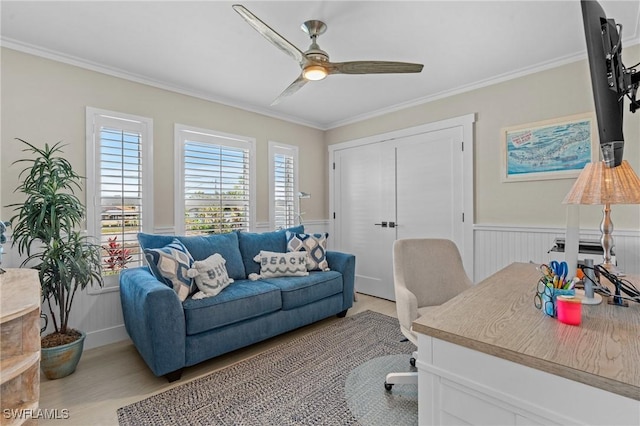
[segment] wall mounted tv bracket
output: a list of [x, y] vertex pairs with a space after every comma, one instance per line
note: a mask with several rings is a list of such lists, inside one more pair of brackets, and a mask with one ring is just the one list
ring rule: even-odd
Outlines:
[[620, 100], [626, 95], [630, 101], [630, 111], [633, 113], [640, 108], [640, 100], [636, 99], [638, 88], [640, 84], [640, 73], [636, 69], [640, 63], [628, 68], [625, 67], [621, 60], [621, 53], [622, 25], [617, 23], [612, 19], [602, 20], [602, 39], [605, 52], [609, 52], [606, 56], [606, 62], [608, 83], [610, 90], [617, 92], [620, 96]]

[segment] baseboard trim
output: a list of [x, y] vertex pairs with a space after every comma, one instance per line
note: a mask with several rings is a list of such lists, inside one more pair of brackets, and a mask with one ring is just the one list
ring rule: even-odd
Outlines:
[[107, 328], [90, 332], [87, 332], [87, 336], [85, 340], [84, 350], [86, 350], [125, 340], [129, 340], [129, 337], [123, 324], [116, 326]]

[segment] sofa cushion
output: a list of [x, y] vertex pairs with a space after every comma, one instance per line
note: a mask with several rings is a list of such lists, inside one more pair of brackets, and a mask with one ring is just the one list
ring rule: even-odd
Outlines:
[[196, 300], [189, 298], [183, 302], [187, 334], [192, 335], [224, 326], [279, 310], [282, 306], [280, 291], [278, 287], [272, 284], [261, 281], [238, 280], [214, 297]]
[[162, 247], [171, 242], [173, 238], [177, 238], [181, 241], [191, 254], [194, 260], [204, 260], [213, 254], [218, 253], [226, 260], [226, 267], [230, 278], [235, 279], [246, 279], [245, 269], [239, 248], [238, 235], [235, 231], [230, 233], [190, 236], [176, 236], [139, 233], [138, 240], [142, 248], [157, 248]]
[[328, 233], [307, 234], [303, 233], [294, 233], [286, 230], [287, 246], [287, 251], [291, 252], [302, 251], [308, 252], [307, 267], [309, 271], [317, 270], [328, 271], [329, 267], [326, 257], [326, 250]]
[[286, 231], [297, 233], [303, 233], [305, 228], [301, 225], [299, 226], [283, 230], [261, 233], [237, 232], [239, 243], [240, 251], [244, 265], [246, 276], [253, 273], [260, 274], [260, 264], [253, 261], [253, 258], [262, 250], [267, 251], [285, 253], [287, 249]]
[[267, 278], [261, 282], [268, 283], [278, 287], [281, 292], [283, 310], [288, 310], [320, 300], [343, 291], [343, 281], [342, 276], [339, 272], [333, 271], [322, 272], [320, 271], [315, 271], [304, 277], [291, 277]]
[[188, 276], [188, 272], [193, 262], [193, 260], [189, 252], [185, 247], [178, 239], [174, 238], [171, 242], [161, 248], [144, 249], [145, 258], [153, 275], [160, 281], [166, 284], [175, 291], [181, 301], [184, 301], [194, 290], [194, 286], [192, 278]]

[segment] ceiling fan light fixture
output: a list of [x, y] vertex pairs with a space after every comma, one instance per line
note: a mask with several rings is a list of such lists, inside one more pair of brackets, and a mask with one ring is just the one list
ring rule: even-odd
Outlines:
[[328, 74], [327, 70], [323, 67], [319, 65], [310, 65], [303, 69], [303, 77], [308, 80], [315, 81], [324, 79]]

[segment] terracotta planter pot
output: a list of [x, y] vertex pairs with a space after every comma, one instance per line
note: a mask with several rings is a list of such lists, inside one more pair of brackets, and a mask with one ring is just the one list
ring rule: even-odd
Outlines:
[[47, 378], [51, 380], [66, 377], [74, 372], [82, 354], [84, 342], [86, 336], [85, 332], [81, 332], [81, 336], [78, 340], [64, 345], [50, 348], [41, 348], [41, 358], [40, 363], [41, 369]]

